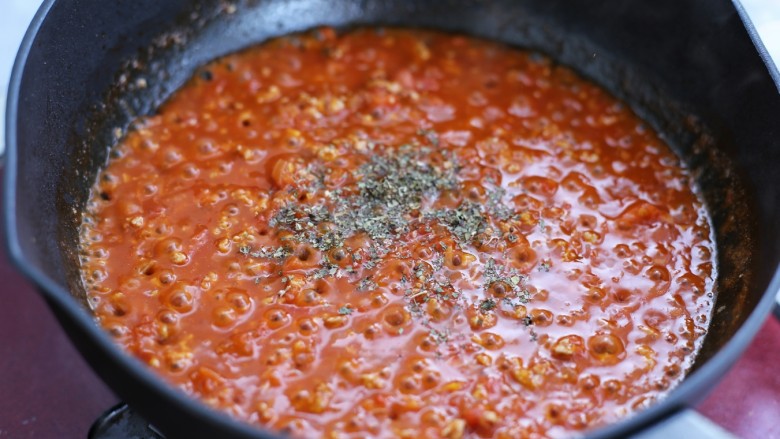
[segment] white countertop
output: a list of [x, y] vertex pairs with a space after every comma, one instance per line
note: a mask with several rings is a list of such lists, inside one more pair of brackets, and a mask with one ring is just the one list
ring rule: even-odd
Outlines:
[[[5, 104], [8, 82], [15, 55], [28, 24], [34, 15], [42, 0], [0, 0], [3, 4], [0, 17], [0, 155], [4, 149]], [[764, 44], [772, 57], [776, 60], [780, 60], [780, 0], [740, 0], [748, 12]]]

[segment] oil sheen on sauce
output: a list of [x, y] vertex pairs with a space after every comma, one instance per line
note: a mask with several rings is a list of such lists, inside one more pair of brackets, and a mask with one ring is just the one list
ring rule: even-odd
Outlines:
[[497, 437], [566, 437], [620, 419], [660, 398], [684, 377], [705, 334], [714, 299], [715, 251], [709, 220], [687, 169], [652, 129], [604, 90], [542, 56], [459, 35], [397, 29], [359, 29], [343, 33], [326, 28], [265, 43], [206, 65], [154, 115], [138, 120], [117, 146], [95, 185], [82, 224], [82, 273], [97, 320], [131, 353], [187, 393], [242, 420], [299, 437]]

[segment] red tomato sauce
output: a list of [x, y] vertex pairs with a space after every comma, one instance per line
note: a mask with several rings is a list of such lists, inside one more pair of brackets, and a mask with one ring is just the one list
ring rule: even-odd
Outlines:
[[604, 90], [540, 55], [460, 35], [396, 29], [362, 29], [341, 33], [328, 28], [278, 39], [207, 64], [153, 116], [140, 118], [117, 146], [94, 187], [82, 226], [82, 272], [97, 321], [126, 349], [182, 390], [239, 419], [300, 437], [487, 437], [506, 438], [567, 436], [620, 419], [662, 397], [684, 377], [705, 334], [714, 300], [715, 248], [708, 216], [688, 170], [652, 129]]

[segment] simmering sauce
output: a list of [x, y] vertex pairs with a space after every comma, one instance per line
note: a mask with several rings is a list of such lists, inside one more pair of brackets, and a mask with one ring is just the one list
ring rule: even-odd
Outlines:
[[714, 299], [715, 249], [708, 217], [687, 169], [652, 129], [604, 90], [542, 56], [459, 35], [396, 29], [360, 29], [341, 34], [327, 28], [278, 39], [207, 64], [154, 115], [140, 119], [120, 143], [94, 186], [82, 226], [82, 271], [90, 302], [99, 321], [123, 347], [186, 392], [245, 421], [301, 437], [562, 437], [612, 422], [650, 404], [678, 383], [690, 366], [706, 330]]

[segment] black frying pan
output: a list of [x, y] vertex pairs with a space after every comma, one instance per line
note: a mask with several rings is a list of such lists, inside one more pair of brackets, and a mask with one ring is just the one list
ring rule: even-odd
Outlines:
[[770, 311], [780, 280], [780, 99], [777, 70], [764, 64], [765, 52], [753, 45], [754, 31], [740, 20], [741, 7], [726, 0], [604, 0], [597, 2], [566, 0], [341, 0], [192, 0], [47, 0], [35, 18], [19, 52], [8, 95], [6, 180], [4, 205], [9, 251], [17, 266], [35, 282], [77, 347], [101, 377], [123, 398], [170, 437], [275, 437], [272, 433], [236, 422], [170, 387], [138, 361], [121, 351], [95, 323], [83, 304], [84, 292], [79, 280], [76, 250], [78, 217], [99, 167], [105, 163], [109, 146], [116, 141], [115, 134], [137, 116], [150, 113], [202, 63], [267, 38], [324, 24], [338, 27], [379, 24], [429, 27], [472, 34], [544, 52], [607, 88], [658, 129], [694, 171], [713, 217], [719, 249], [719, 294], [709, 333], [692, 372], [667, 398], [632, 417], [592, 432], [592, 437], [621, 437], [680, 413], [701, 399], [744, 350]]

